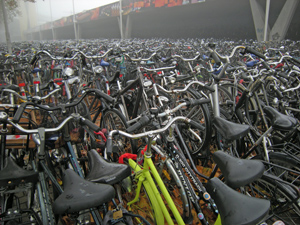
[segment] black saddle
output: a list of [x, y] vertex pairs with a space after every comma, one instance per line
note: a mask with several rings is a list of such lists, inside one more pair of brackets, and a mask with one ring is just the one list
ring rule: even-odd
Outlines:
[[263, 110], [267, 115], [268, 116], [270, 117], [272, 126], [274, 129], [284, 131], [289, 131], [295, 128], [298, 122], [297, 119], [294, 118], [290, 116], [285, 115], [279, 112], [275, 109], [269, 106], [265, 106]]
[[250, 127], [247, 125], [234, 123], [230, 121], [228, 121], [220, 117], [216, 117], [214, 118], [214, 122], [213, 124], [217, 130], [222, 136], [222, 138], [226, 139], [228, 141], [232, 141], [237, 140], [245, 136], [246, 136], [249, 131]]
[[232, 189], [215, 177], [208, 181], [206, 188], [209, 193], [214, 200], [218, 208], [220, 214], [222, 225], [254, 225], [264, 219], [268, 212], [270, 207], [270, 203], [268, 200], [262, 199], [257, 198], [244, 195]]
[[87, 175], [85, 179], [93, 182], [100, 183], [111, 184], [111, 185], [119, 182], [127, 177], [131, 175], [131, 170], [129, 166], [124, 164], [115, 163], [111, 162], [107, 162], [103, 157], [98, 154], [96, 150], [91, 150], [88, 152], [88, 156], [90, 171], [88, 175]]
[[222, 173], [225, 179], [226, 184], [232, 188], [237, 188], [248, 184], [258, 179], [263, 175], [264, 171], [265, 170], [264, 165], [261, 161], [257, 160], [240, 159], [232, 156], [222, 151], [218, 151], [213, 154], [213, 158], [215, 162], [216, 162]]
[[53, 210], [54, 214], [59, 214], [61, 215], [67, 213], [71, 213], [78, 212], [85, 209], [88, 209], [100, 206], [104, 203], [109, 202], [113, 197], [114, 199], [115, 192], [114, 188], [110, 185], [104, 184], [99, 184], [88, 181], [82, 178], [74, 171], [70, 169], [67, 169], [63, 176], [64, 192], [54, 201], [53, 206]]
[[6, 164], [2, 170], [0, 172], [0, 186], [15, 186], [20, 184], [21, 183], [26, 183], [30, 182], [35, 183], [38, 181], [38, 172], [27, 170], [24, 169], [18, 166], [14, 160], [10, 157], [9, 156], [6, 160]]

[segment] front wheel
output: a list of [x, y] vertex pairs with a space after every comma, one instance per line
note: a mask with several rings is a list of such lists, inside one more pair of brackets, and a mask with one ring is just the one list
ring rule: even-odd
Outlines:
[[[116, 109], [109, 109], [105, 111], [104, 111], [101, 117], [100, 128], [105, 128], [107, 133], [108, 133], [113, 130], [116, 130], [125, 131], [128, 126], [128, 125], [124, 116], [121, 112]], [[119, 156], [125, 153], [136, 153], [135, 146], [135, 142], [130, 139], [120, 135], [114, 135], [113, 142], [113, 158], [114, 160], [118, 160]]]

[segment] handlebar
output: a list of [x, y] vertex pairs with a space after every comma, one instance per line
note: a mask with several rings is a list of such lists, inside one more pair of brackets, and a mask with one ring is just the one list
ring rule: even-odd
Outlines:
[[175, 69], [176, 67], [176, 65], [172, 66], [166, 67], [155, 68], [151, 69], [153, 68], [140, 67], [138, 68], [145, 70], [145, 71], [154, 72], [165, 70]]
[[191, 123], [191, 119], [181, 116], [177, 116], [179, 117], [175, 117], [168, 122], [164, 127], [159, 129], [145, 132], [137, 134], [131, 134], [123, 131], [115, 130], [110, 131], [107, 140], [106, 145], [107, 149], [106, 150], [108, 154], [111, 154], [113, 145], [112, 143], [112, 139], [114, 135], [119, 134], [126, 137], [133, 139], [138, 139], [143, 137], [152, 136], [166, 131], [171, 125], [177, 121], [183, 121], [187, 123]]
[[[97, 126], [91, 121], [81, 116], [80, 114], [76, 113], [72, 113], [72, 114], [65, 119], [64, 119], [62, 123], [60, 123], [57, 127], [53, 128], [45, 128], [45, 133], [54, 132], [56, 132], [62, 129], [69, 121], [74, 119], [78, 120], [80, 124], [88, 126], [90, 129], [97, 132], [101, 130], [101, 128]], [[11, 118], [10, 120], [6, 112], [0, 112], [0, 123], [8, 123], [10, 124], [22, 132], [28, 134], [35, 134], [39, 132], [38, 129], [26, 129], [21, 126], [20, 125], [15, 123]]]
[[185, 58], [180, 55], [174, 55], [164, 60], [164, 61], [168, 61], [173, 58], [179, 58], [184, 61], [187, 62], [189, 62], [197, 60], [201, 57], [200, 53], [196, 53], [198, 54], [193, 58]]
[[[57, 92], [61, 90], [61, 89], [62, 88], [58, 87], [46, 95], [42, 97], [38, 96], [31, 96], [31, 99], [35, 101], [40, 101], [46, 99]], [[2, 92], [7, 92], [11, 93], [17, 97], [25, 101], [28, 101], [29, 99], [30, 98], [19, 95], [16, 91], [9, 89], [2, 89], [1, 92], [4, 93]]]
[[154, 57], [156, 54], [156, 52], [154, 53], [149, 57], [147, 58], [142, 59], [144, 58], [133, 58], [129, 55], [126, 53], [123, 54], [130, 59], [132, 61], [136, 62], [147, 61]]
[[245, 53], [248, 53], [253, 54], [262, 59], [265, 60], [267, 59], [267, 57], [261, 53], [249, 47], [246, 47], [245, 49]]
[[41, 105], [31, 102], [26, 102], [22, 103], [16, 112], [12, 121], [16, 123], [19, 121], [25, 109], [28, 105], [32, 105], [37, 108], [39, 108], [43, 110], [50, 111], [60, 110], [64, 112], [65, 112], [66, 108], [69, 108], [74, 107], [80, 103], [88, 94], [93, 92], [97, 94], [99, 97], [104, 99], [111, 103], [114, 101], [114, 100], [115, 99], [110, 96], [97, 89], [88, 89], [82, 93], [82, 96], [76, 101], [71, 103], [61, 104], [58, 106], [50, 107], [46, 105]]
[[[223, 56], [218, 53], [214, 50], [210, 48], [208, 48], [210, 52], [212, 55], [212, 57], [216, 57], [216, 59], [214, 59], [216, 62], [220, 60], [227, 60], [233, 57], [235, 53], [238, 49], [245, 49], [245, 47], [243, 46], [238, 46], [234, 47], [230, 55], [228, 56]], [[214, 53], [216, 54], [213, 54]]]
[[181, 89], [179, 89], [167, 90], [158, 84], [154, 83], [153, 86], [153, 87], [155, 91], [157, 87], [158, 88], [162, 90], [163, 92], [168, 93], [178, 93], [185, 92], [191, 85], [196, 84], [197, 84], [206, 89], [212, 92], [214, 92], [214, 89], [208, 86], [201, 82], [197, 81], [193, 81], [189, 83], [185, 88]]
[[85, 58], [92, 59], [98, 59], [103, 58], [114, 49], [111, 48], [103, 54], [99, 56], [89, 56], [82, 52], [83, 51], [77, 50], [73, 50], [77, 52], [73, 55], [74, 56], [67, 58], [69, 57], [56, 57], [51, 55], [48, 51], [42, 50], [36, 53], [33, 58], [30, 62], [31, 65], [35, 64], [36, 59], [37, 61], [37, 56], [41, 54], [45, 54], [49, 56], [52, 60], [64, 60], [69, 61], [75, 59], [78, 54], [79, 56], [79, 54], [85, 57]]
[[[188, 99], [187, 101], [182, 103], [178, 105], [172, 109], [168, 109], [161, 113], [157, 113], [161, 110], [155, 108], [155, 109], [149, 109], [150, 115], [148, 115], [144, 114], [144, 115], [138, 118], [138, 122], [137, 122], [126, 129], [126, 132], [131, 133], [135, 132], [149, 124], [153, 121], [153, 118], [155, 118], [155, 113], [158, 119], [159, 118], [171, 115], [176, 112], [182, 108], [186, 106], [188, 107], [192, 107], [197, 105], [210, 103], [210, 99]], [[192, 123], [194, 127], [203, 127], [194, 121], [190, 122]]]

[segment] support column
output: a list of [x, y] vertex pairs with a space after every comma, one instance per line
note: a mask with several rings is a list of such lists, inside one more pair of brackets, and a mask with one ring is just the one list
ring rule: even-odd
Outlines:
[[127, 39], [131, 38], [132, 30], [132, 23], [131, 18], [129, 13], [127, 16], [125, 31], [125, 38]]
[[121, 25], [121, 21], [119, 16], [118, 18], [117, 16], [118, 22], [120, 33], [120, 38], [123, 39], [124, 37], [123, 33], [124, 35], [124, 25], [122, 22], [123, 25]]
[[122, 0], [119, 0], [119, 19], [120, 17], [119, 21], [120, 35], [122, 40], [124, 38], [124, 34], [123, 36], [124, 32], [123, 21], [123, 17], [122, 13], [123, 15], [122, 4]]
[[43, 39], [43, 35], [41, 29], [39, 27], [39, 40], [42, 41]]
[[[260, 3], [266, 1], [254, 0], [249, 0], [250, 2], [251, 9], [255, 28], [257, 39], [259, 41], [263, 41], [264, 39], [264, 31], [266, 31], [266, 40], [272, 40], [279, 41], [284, 39], [293, 17], [299, 1], [297, 0], [286, 0], [286, 1], [279, 15], [278, 16], [276, 21], [272, 28], [270, 28], [268, 24], [263, 23], [269, 19], [264, 17], [268, 16], [264, 11], [262, 6]], [[265, 6], [268, 6], [268, 2], [267, 0], [267, 5]], [[269, 13], [272, 14], [272, 12]], [[271, 3], [272, 5], [272, 0]]]
[[78, 24], [77, 22], [77, 35], [78, 39], [82, 39], [82, 29], [81, 24]]
[[52, 32], [53, 40], [57, 40], [57, 31], [53, 28], [52, 27]]
[[282, 40], [285, 38], [286, 34], [296, 10], [299, 0], [287, 0], [278, 17], [270, 33], [269, 40]]
[[[258, 0], [250, 0], [250, 5], [255, 28], [257, 40], [259, 41], [263, 41], [264, 39], [265, 21], [265, 13], [261, 5], [260, 5]], [[267, 26], [267, 33], [269, 33], [269, 26]]]

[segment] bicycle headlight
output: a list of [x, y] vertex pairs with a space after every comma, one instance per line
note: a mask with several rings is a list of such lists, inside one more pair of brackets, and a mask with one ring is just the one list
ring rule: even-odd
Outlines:
[[94, 67], [94, 72], [99, 74], [104, 71], [103, 70], [102, 66], [98, 66]]
[[74, 74], [74, 70], [72, 68], [68, 67], [64, 69], [64, 74], [67, 76], [72, 76]]

